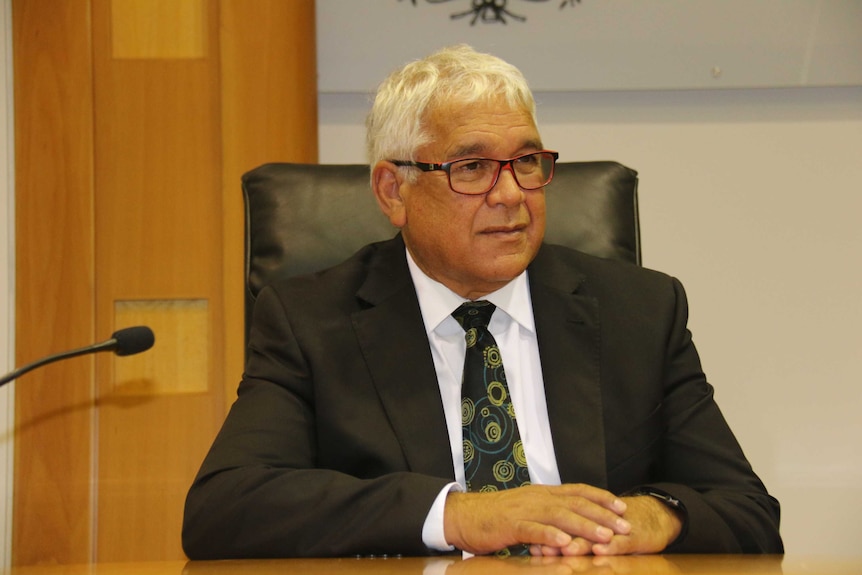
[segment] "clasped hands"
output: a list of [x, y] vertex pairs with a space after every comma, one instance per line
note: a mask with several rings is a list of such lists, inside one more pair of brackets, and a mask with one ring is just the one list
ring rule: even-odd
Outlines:
[[449, 493], [444, 512], [444, 531], [447, 541], [459, 549], [478, 555], [488, 554], [512, 545], [529, 544], [533, 556], [615, 555], [662, 552], [679, 534], [683, 523], [677, 512], [651, 496], [619, 497], [605, 490], [584, 484], [566, 484], [557, 486], [533, 485], [495, 492], [471, 493]]

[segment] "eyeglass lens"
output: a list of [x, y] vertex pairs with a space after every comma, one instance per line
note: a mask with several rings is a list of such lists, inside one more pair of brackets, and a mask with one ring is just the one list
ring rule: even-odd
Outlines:
[[[489, 159], [466, 159], [451, 163], [449, 171], [450, 186], [456, 192], [466, 194], [482, 194], [487, 192], [493, 187], [505, 161]], [[549, 183], [553, 173], [554, 158], [552, 154], [543, 152], [521, 156], [511, 160], [512, 171], [519, 186], [527, 190], [537, 189]]]

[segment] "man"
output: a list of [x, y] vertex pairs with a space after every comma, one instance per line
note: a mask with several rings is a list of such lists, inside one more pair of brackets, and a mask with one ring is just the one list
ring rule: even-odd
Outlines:
[[[534, 556], [679, 552], [782, 552], [778, 505], [753, 472], [713, 400], [686, 325], [687, 306], [681, 284], [663, 274], [542, 243], [545, 223], [544, 186], [552, 176], [556, 153], [545, 150], [536, 126], [534, 101], [521, 73], [501, 60], [458, 45], [395, 71], [380, 87], [367, 125], [372, 188], [383, 212], [401, 232], [394, 239], [366, 247], [343, 264], [317, 274], [276, 283], [260, 292], [251, 327], [248, 362], [237, 400], [188, 494], [182, 544], [190, 558], [423, 554], [458, 550], [479, 554], [527, 548]], [[476, 432], [502, 446], [500, 426], [506, 427], [505, 470], [480, 487], [475, 465], [487, 458]], [[465, 397], [473, 356], [492, 379], [480, 385], [485, 399]], [[489, 399], [510, 417], [482, 420], [479, 432], [468, 427], [491, 413], [478, 403]], [[462, 311], [490, 313], [490, 324], [475, 326]]]

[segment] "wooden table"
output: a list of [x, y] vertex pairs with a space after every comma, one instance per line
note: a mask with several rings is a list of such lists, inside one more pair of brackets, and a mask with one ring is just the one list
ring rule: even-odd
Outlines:
[[612, 557], [501, 559], [483, 557], [466, 560], [447, 558], [419, 558], [303, 559], [185, 562], [100, 563], [80, 565], [24, 566], [5, 571], [5, 575], [280, 575], [305, 574], [460, 575], [616, 575], [654, 575], [677, 574], [720, 575], [778, 574], [789, 575], [862, 575], [862, 556], [846, 558], [719, 555], [659, 556]]

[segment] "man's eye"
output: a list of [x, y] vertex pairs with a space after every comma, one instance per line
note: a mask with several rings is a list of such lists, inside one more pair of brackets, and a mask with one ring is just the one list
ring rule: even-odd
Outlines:
[[484, 162], [476, 160], [472, 160], [470, 161], [466, 161], [458, 164], [457, 167], [458, 171], [467, 172], [475, 171], [483, 169]]

